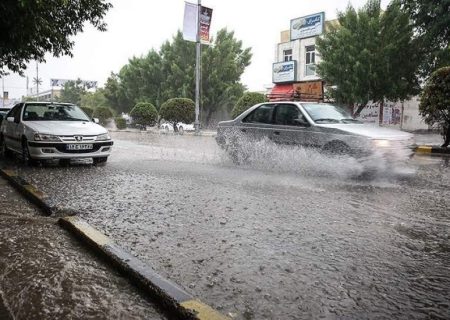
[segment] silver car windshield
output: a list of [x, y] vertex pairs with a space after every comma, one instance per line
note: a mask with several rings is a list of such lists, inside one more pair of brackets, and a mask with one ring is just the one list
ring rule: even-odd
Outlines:
[[77, 106], [73, 105], [51, 104], [26, 104], [23, 115], [23, 121], [90, 121], [89, 117]]
[[346, 111], [342, 108], [338, 106], [329, 104], [301, 104], [305, 110], [309, 115], [314, 122], [319, 123], [363, 123], [360, 121], [355, 119]]

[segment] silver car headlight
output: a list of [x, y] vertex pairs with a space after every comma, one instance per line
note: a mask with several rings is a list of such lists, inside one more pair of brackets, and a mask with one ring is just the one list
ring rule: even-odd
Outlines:
[[59, 142], [61, 141], [59, 137], [59, 136], [49, 134], [45, 134], [35, 133], [34, 136], [34, 140], [37, 141], [48, 141]]
[[96, 141], [103, 141], [110, 140], [111, 138], [109, 134], [107, 133], [99, 135], [98, 135], [96, 139]]
[[372, 140], [374, 146], [377, 147], [382, 148], [386, 148], [391, 146], [391, 142], [390, 140], [380, 139], [376, 139]]

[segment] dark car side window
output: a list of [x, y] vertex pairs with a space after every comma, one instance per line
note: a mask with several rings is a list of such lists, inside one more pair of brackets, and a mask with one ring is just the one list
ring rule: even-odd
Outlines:
[[305, 121], [306, 123], [306, 120], [301, 112], [297, 106], [290, 104], [281, 104], [277, 106], [276, 111], [274, 124], [280, 125], [299, 126], [299, 120]]
[[275, 106], [270, 104], [264, 104], [266, 105], [262, 105], [256, 109], [243, 119], [243, 122], [248, 123], [258, 123], [271, 124], [273, 121], [273, 117]]

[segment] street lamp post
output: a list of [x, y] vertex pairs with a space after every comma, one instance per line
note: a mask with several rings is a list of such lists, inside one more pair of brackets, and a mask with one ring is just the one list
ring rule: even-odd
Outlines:
[[197, 20], [196, 51], [196, 76], [195, 99], [195, 121], [194, 125], [196, 134], [199, 134], [200, 130], [199, 112], [200, 108], [200, 100], [201, 98], [200, 93], [201, 71], [201, 47], [200, 24], [201, 4], [201, 0], [198, 0], [197, 9], [198, 10], [197, 15]]

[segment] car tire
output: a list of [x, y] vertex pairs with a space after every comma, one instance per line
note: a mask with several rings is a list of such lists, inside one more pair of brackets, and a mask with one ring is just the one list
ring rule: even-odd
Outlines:
[[107, 161], [108, 157], [99, 157], [97, 158], [93, 158], [93, 164], [96, 165], [105, 164]]
[[32, 158], [29, 151], [28, 144], [27, 140], [25, 138], [22, 142], [22, 150], [21, 159], [22, 161], [25, 165], [34, 166], [38, 164], [38, 161]]
[[0, 151], [3, 157], [8, 158], [6, 157], [11, 157], [12, 153], [7, 147], [6, 145], [6, 141], [4, 140], [3, 136], [0, 136]]
[[352, 154], [352, 149], [345, 143], [341, 141], [337, 140], [336, 141], [332, 141], [324, 145], [322, 148], [323, 153], [334, 156], [351, 156]]

